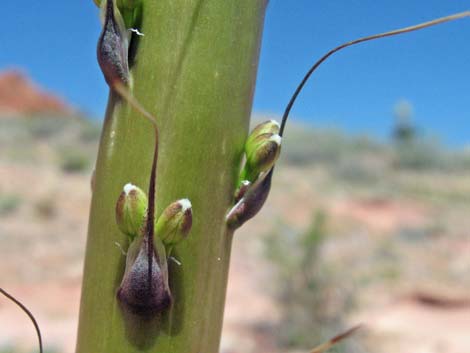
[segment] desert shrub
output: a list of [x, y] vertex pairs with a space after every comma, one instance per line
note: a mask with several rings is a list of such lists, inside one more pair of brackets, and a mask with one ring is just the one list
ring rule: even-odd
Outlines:
[[52, 197], [47, 196], [40, 199], [35, 202], [34, 207], [36, 214], [40, 217], [44, 219], [49, 219], [53, 218], [56, 214], [56, 208], [55, 199]]
[[14, 347], [7, 345], [5, 345], [0, 347], [0, 353], [18, 353], [18, 352]]
[[447, 159], [442, 147], [436, 139], [422, 138], [421, 139], [417, 139], [408, 143], [402, 143], [395, 146], [395, 166], [402, 169], [424, 170], [439, 169], [447, 169]]
[[96, 122], [88, 121], [85, 122], [81, 124], [79, 137], [82, 142], [86, 143], [93, 142], [97, 142], [99, 139], [101, 132], [101, 125]]
[[417, 129], [413, 121], [413, 105], [406, 100], [403, 99], [395, 104], [394, 111], [395, 122], [392, 131], [392, 138], [395, 144], [408, 144], [413, 142], [417, 135]]
[[394, 106], [394, 113], [395, 121], [391, 132], [391, 136], [395, 153], [395, 166], [402, 169], [409, 169], [426, 171], [439, 169], [445, 171], [453, 171], [465, 169], [469, 168], [469, 155], [465, 150], [453, 151], [447, 146], [441, 144], [438, 138], [429, 136], [416, 125], [413, 118], [413, 105], [406, 100], [401, 100]]
[[376, 165], [369, 163], [364, 159], [358, 158], [351, 159], [346, 159], [338, 163], [334, 170], [335, 176], [342, 180], [352, 184], [365, 184], [369, 185], [376, 184], [380, 182], [383, 176], [383, 169], [381, 169]]
[[64, 172], [75, 173], [84, 171], [88, 169], [90, 165], [90, 160], [86, 154], [82, 152], [72, 148], [63, 148], [59, 151], [60, 167]]
[[[35, 353], [37, 352], [37, 348], [30, 350], [27, 351], [16, 348], [12, 346], [6, 346], [8, 345], [0, 347], [0, 353]], [[60, 353], [60, 351], [56, 349], [46, 348], [44, 349], [44, 353]]]
[[47, 139], [53, 136], [61, 133], [65, 129], [69, 122], [70, 118], [68, 117], [60, 118], [62, 117], [43, 117], [40, 116], [36, 117], [32, 117], [26, 121], [26, 126], [32, 137], [38, 139]]
[[310, 126], [294, 125], [289, 127], [289, 134], [285, 137], [282, 154], [283, 158], [288, 164], [298, 166], [316, 165], [335, 166], [345, 161], [349, 161], [369, 155], [378, 155], [388, 153], [388, 147], [375, 141], [367, 136], [359, 135], [348, 135], [340, 130], [329, 128], [319, 128]]
[[344, 153], [345, 140], [343, 135], [339, 131], [331, 130], [324, 130], [308, 128], [294, 127], [286, 137], [283, 146], [283, 156], [288, 163], [294, 165], [328, 164], [333, 164], [338, 162]]
[[15, 212], [18, 208], [21, 202], [21, 198], [17, 195], [11, 194], [0, 194], [0, 216], [4, 216]]
[[[278, 232], [269, 235], [266, 239], [266, 255], [276, 268], [278, 301], [281, 308], [281, 317], [276, 336], [281, 346], [291, 348], [308, 349], [330, 338], [344, 329], [343, 316], [351, 305], [352, 298], [350, 292], [341, 289], [341, 280], [336, 277], [334, 269], [326, 265], [321, 256], [323, 243], [326, 237], [326, 216], [324, 212], [319, 211], [314, 214], [312, 223], [308, 230], [301, 234], [292, 231]], [[335, 348], [332, 352], [355, 352], [352, 343], [349, 341]]]
[[15, 117], [2, 117], [0, 120], [0, 144], [7, 146], [15, 142], [19, 141], [29, 140], [30, 136], [28, 131], [25, 127], [25, 122]]

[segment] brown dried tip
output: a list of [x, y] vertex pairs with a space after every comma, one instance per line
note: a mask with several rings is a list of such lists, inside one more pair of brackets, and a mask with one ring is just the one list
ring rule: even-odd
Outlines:
[[328, 341], [314, 348], [310, 353], [321, 353], [325, 352], [341, 341], [349, 337], [362, 327], [361, 323], [351, 328], [344, 332], [339, 334]]
[[97, 59], [106, 81], [112, 89], [118, 83], [126, 85], [129, 80], [128, 53], [128, 39], [123, 20], [118, 10], [114, 5], [113, 0], [106, 0], [104, 7], [105, 15], [103, 29], [98, 42], [97, 51]]
[[[163, 312], [171, 305], [172, 299], [168, 283], [168, 276], [166, 262], [166, 258], [162, 259], [157, 258], [156, 251], [151, 251], [153, 257], [150, 262], [148, 258], [149, 246], [148, 237], [143, 237], [141, 244], [131, 244], [128, 254], [125, 273], [117, 294], [118, 300], [130, 311], [135, 314], [141, 316], [151, 316]], [[133, 245], [138, 247], [132, 250]]]

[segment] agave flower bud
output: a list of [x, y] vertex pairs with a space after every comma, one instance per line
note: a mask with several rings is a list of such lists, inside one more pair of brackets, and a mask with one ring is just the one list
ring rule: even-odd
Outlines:
[[124, 275], [117, 293], [117, 297], [125, 309], [140, 316], [146, 317], [150, 317], [163, 312], [171, 305], [172, 299], [171, 293], [168, 282], [168, 274], [167, 257], [164, 246], [160, 240], [156, 239], [153, 249], [148, 248], [151, 246], [148, 237], [141, 237], [132, 242], [129, 248], [126, 259], [126, 266]]
[[116, 85], [120, 84], [127, 85], [130, 79], [128, 61], [128, 56], [129, 34], [125, 27], [124, 21], [120, 12], [114, 4], [113, 0], [102, 0], [103, 4], [104, 20], [103, 29], [98, 42], [97, 51], [97, 59], [106, 81], [111, 88], [115, 88]]
[[279, 134], [280, 129], [280, 125], [277, 121], [273, 120], [269, 120], [259, 124], [254, 128], [250, 134], [247, 139], [246, 144], [252, 144], [255, 139], [260, 135], [265, 134]]
[[277, 134], [267, 133], [263, 134], [259, 135], [249, 143], [245, 144], [246, 159], [246, 167], [247, 179], [253, 181], [257, 178], [260, 173], [271, 169], [278, 158], [280, 154], [282, 136]]
[[192, 226], [192, 205], [188, 199], [181, 199], [169, 205], [163, 212], [156, 222], [155, 229], [156, 236], [160, 238], [166, 246], [172, 246], [178, 243], [187, 237]]
[[116, 221], [118, 226], [123, 233], [129, 236], [133, 239], [136, 236], [141, 233], [145, 223], [147, 204], [147, 197], [144, 191], [132, 184], [128, 183], [124, 187], [116, 203]]
[[250, 219], [254, 217], [261, 209], [266, 201], [270, 191], [273, 172], [273, 168], [270, 171], [264, 174], [254, 183], [250, 185], [242, 197], [230, 210], [226, 216], [227, 225], [232, 231], [238, 228]]

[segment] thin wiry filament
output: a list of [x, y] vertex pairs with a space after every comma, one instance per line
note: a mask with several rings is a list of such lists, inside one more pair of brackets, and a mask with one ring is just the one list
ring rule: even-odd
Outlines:
[[279, 135], [282, 137], [289, 114], [299, 94], [311, 76], [322, 63], [335, 53], [345, 48], [364, 42], [411, 32], [430, 27], [436, 25], [470, 16], [470, 11], [463, 12], [443, 17], [430, 21], [407, 27], [368, 36], [344, 43], [329, 51], [323, 56], [309, 69], [296, 89], [285, 109], [282, 119]]
[[28, 308], [18, 300], [10, 294], [4, 290], [5, 289], [0, 288], [0, 293], [1, 293], [10, 300], [23, 310], [29, 318], [33, 324], [37, 334], [39, 347], [39, 353], [43, 353], [43, 349], [42, 338], [40, 328], [34, 316]]

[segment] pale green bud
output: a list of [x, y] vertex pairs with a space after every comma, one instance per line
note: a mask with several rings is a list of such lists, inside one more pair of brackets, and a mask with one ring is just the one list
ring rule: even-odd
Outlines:
[[259, 124], [252, 130], [247, 139], [246, 144], [252, 144], [255, 139], [260, 135], [267, 134], [279, 134], [280, 129], [280, 125], [277, 121], [273, 120], [269, 120]]
[[147, 197], [144, 191], [132, 184], [128, 183], [124, 187], [116, 203], [116, 222], [121, 231], [133, 239], [142, 232], [145, 223], [147, 204]]
[[178, 243], [187, 237], [192, 226], [192, 207], [191, 202], [187, 199], [181, 199], [171, 204], [166, 208], [158, 219], [155, 226], [155, 233], [163, 242], [166, 246], [172, 246]]
[[277, 160], [280, 154], [282, 137], [279, 134], [266, 133], [259, 135], [253, 140], [245, 145], [246, 159], [246, 165], [247, 179], [253, 181], [261, 173], [271, 169]]

